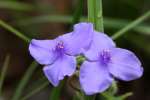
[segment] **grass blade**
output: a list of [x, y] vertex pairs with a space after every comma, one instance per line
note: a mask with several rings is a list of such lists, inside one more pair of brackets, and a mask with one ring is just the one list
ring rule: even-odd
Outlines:
[[150, 17], [150, 11], [147, 12], [143, 15], [138, 18], [132, 22], [128, 24], [128, 25], [117, 32], [113, 34], [115, 35], [112, 36], [112, 39], [117, 39], [118, 38], [128, 31], [142, 22], [146, 19]]
[[6, 74], [7, 69], [9, 64], [10, 59], [10, 55], [7, 55], [5, 59], [4, 64], [1, 71], [0, 78], [0, 97], [2, 94], [2, 88]]
[[19, 100], [28, 100], [28, 98], [29, 98], [35, 94], [39, 92], [43, 89], [48, 86], [49, 82], [47, 81], [45, 82], [41, 85], [34, 89], [25, 96]]
[[[43, 16], [39, 16], [32, 18], [20, 20], [19, 19], [16, 23], [19, 25], [29, 25], [38, 24], [50, 22], [53, 23], [53, 22], [58, 23], [56, 22], [63, 23], [72, 23], [72, 16], [62, 15], [44, 15], [46, 16], [41, 15]], [[130, 23], [131, 23], [131, 21], [122, 19], [106, 18], [104, 18], [104, 25], [106, 28], [119, 29], [124, 27]], [[143, 34], [150, 35], [150, 27], [148, 25], [144, 24], [139, 24], [141, 25], [138, 25], [132, 28], [132, 30], [133, 30], [139, 33]], [[80, 21], [87, 21], [86, 17], [82, 17], [81, 16]]]
[[7, 9], [15, 10], [20, 11], [30, 11], [34, 9], [35, 9], [32, 5], [28, 4], [15, 1], [0, 1], [0, 8]]
[[14, 28], [5, 22], [1, 20], [0, 21], [0, 26], [1, 26], [11, 32], [15, 35], [23, 40], [28, 43], [30, 42], [30, 39], [27, 37], [22, 33], [18, 31]]
[[12, 98], [12, 100], [20, 100], [20, 98], [26, 85], [31, 77], [36, 68], [37, 68], [38, 64], [34, 61], [33, 61], [25, 73], [18, 85], [16, 89]]

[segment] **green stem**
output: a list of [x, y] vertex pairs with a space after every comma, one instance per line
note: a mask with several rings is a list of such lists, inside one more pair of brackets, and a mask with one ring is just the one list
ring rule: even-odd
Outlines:
[[133, 93], [132, 92], [128, 92], [128, 93], [123, 94], [125, 95], [120, 96], [121, 100], [126, 100], [126, 98], [133, 95]]
[[20, 98], [25, 87], [31, 77], [33, 73], [37, 67], [38, 65], [34, 60], [31, 64], [22, 78], [17, 87], [12, 98], [12, 100], [20, 100]]
[[0, 26], [1, 26], [11, 32], [15, 35], [22, 39], [23, 40], [28, 43], [30, 42], [30, 39], [24, 35], [22, 35], [24, 34], [20, 32], [16, 30], [16, 29], [9, 25], [5, 22], [1, 20], [0, 21]]
[[[95, 29], [100, 32], [103, 32], [104, 31], [103, 22], [102, 7], [102, 0], [88, 0], [87, 4], [88, 2], [87, 7], [88, 5], [88, 21], [94, 24]], [[85, 100], [88, 100], [86, 99], [90, 100], [94, 100], [95, 98], [95, 94], [94, 96], [90, 96], [89, 98], [89, 96], [85, 96]]]
[[102, 7], [102, 0], [88, 0], [88, 21], [94, 24], [95, 29], [98, 31], [103, 32], [104, 30], [103, 26], [103, 22]]
[[92, 0], [95, 1], [95, 29], [100, 32], [104, 32], [103, 21], [102, 8], [102, 0]]
[[4, 64], [1, 71], [0, 80], [0, 97], [2, 94], [2, 88], [3, 84], [6, 74], [7, 69], [9, 64], [10, 58], [10, 56], [8, 54], [5, 59]]
[[116, 39], [121, 36], [128, 31], [142, 22], [146, 19], [150, 17], [150, 11], [147, 12], [143, 15], [138, 18], [132, 22], [128, 24], [128, 25], [117, 32], [113, 34], [115, 35], [112, 36], [112, 39]]
[[94, 0], [89, 0], [87, 1], [87, 5], [88, 9], [87, 7], [88, 11], [88, 21], [92, 23], [95, 23], [95, 19], [94, 14], [95, 16], [94, 9]]
[[19, 100], [28, 100], [28, 98], [29, 98], [35, 94], [39, 92], [47, 86], [48, 86], [49, 82], [47, 81], [45, 82], [37, 88], [35, 89], [34, 89], [25, 96]]

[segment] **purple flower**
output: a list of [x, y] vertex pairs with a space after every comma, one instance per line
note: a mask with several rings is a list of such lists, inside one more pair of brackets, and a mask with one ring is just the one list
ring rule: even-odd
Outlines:
[[75, 56], [81, 54], [89, 48], [90, 43], [92, 39], [93, 33], [93, 25], [90, 23], [79, 23], [74, 26], [74, 28], [73, 32], [60, 36], [53, 40], [37, 40], [33, 39], [30, 44], [29, 47], [29, 49], [30, 53], [35, 60], [41, 64], [44, 64], [45, 66], [43, 69], [44, 73], [50, 82], [55, 86], [57, 86], [58, 85], [60, 80], [61, 80], [66, 76], [71, 76], [74, 72], [76, 68], [76, 60]]
[[121, 80], [128, 81], [136, 79], [142, 76], [143, 72], [143, 69], [139, 60], [132, 52], [124, 49], [118, 48], [116, 48], [114, 43], [111, 38], [110, 38], [106, 35], [102, 33], [96, 32], [94, 32], [94, 34], [93, 41], [89, 50], [84, 53], [84, 54], [88, 60], [88, 61], [83, 62], [80, 69], [80, 75], [79, 79], [80, 81], [81, 87], [87, 95], [91, 95], [97, 93], [105, 91], [112, 83], [113, 79], [113, 77], [117, 78]]

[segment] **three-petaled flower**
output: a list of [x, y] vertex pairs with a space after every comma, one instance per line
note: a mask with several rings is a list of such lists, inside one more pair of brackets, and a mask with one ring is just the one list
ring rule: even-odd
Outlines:
[[61, 80], [66, 76], [70, 76], [75, 72], [76, 68], [76, 60], [75, 56], [81, 54], [89, 48], [92, 38], [91, 38], [93, 34], [93, 25], [90, 23], [79, 23], [74, 26], [74, 28], [73, 32], [60, 36], [53, 40], [37, 40], [33, 39], [30, 44], [29, 47], [30, 54], [34, 57], [35, 60], [41, 64], [44, 64], [45, 66], [43, 69], [44, 73], [50, 82], [55, 86], [57, 86], [58, 85], [60, 80]]
[[118, 48], [116, 48], [115, 44], [112, 40], [111, 38], [110, 38], [106, 35], [102, 33], [98, 32], [95, 31], [94, 34], [92, 43], [90, 49], [85, 52], [84, 53], [85, 57], [89, 60], [82, 63], [80, 70], [80, 75], [79, 77], [81, 85], [82, 88], [87, 95], [91, 95], [97, 93], [105, 91], [112, 83], [113, 81], [113, 77], [117, 78], [121, 80], [128, 81], [136, 79], [140, 77], [141, 77], [142, 73], [143, 73], [143, 69], [139, 60], [132, 52], [124, 49]]
[[58, 85], [60, 80], [64, 79], [65, 76], [70, 76], [75, 72], [76, 68], [76, 56], [81, 55], [85, 55], [86, 59], [81, 66], [80, 71], [79, 82], [80, 80], [81, 87], [86, 94], [89, 95], [105, 91], [112, 83], [114, 79], [114, 77], [119, 79], [121, 80], [128, 81], [136, 79], [142, 76], [143, 72], [143, 68], [141, 67], [141, 63], [137, 57], [136, 58], [135, 54], [130, 51], [124, 49], [118, 48], [116, 46], [112, 39], [103, 33], [98, 32], [93, 30], [93, 25], [90, 23], [79, 23], [74, 26], [74, 28], [73, 32], [60, 36], [53, 40], [37, 40], [33, 39], [30, 44], [29, 47], [30, 54], [32, 55], [35, 60], [41, 64], [44, 64], [45, 66], [43, 69], [44, 73], [48, 79], [54, 86]]

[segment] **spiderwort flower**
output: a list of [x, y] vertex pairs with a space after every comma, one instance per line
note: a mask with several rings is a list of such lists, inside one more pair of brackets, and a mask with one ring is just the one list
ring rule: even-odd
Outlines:
[[[44, 73], [50, 82], [55, 86], [57, 86], [58, 85], [60, 80], [61, 80], [66, 76], [71, 76], [74, 72], [76, 68], [76, 60], [75, 56], [76, 56], [82, 53], [88, 49], [93, 35], [93, 25], [90, 23], [79, 23], [74, 26], [74, 28], [73, 32], [60, 36], [53, 40], [37, 40], [33, 39], [30, 44], [29, 47], [29, 49], [30, 53], [35, 60], [41, 64], [44, 64], [45, 66], [43, 69]], [[84, 43], [83, 41], [84, 39]]]
[[121, 80], [128, 81], [136, 79], [140, 77], [141, 77], [142, 73], [143, 73], [143, 69], [139, 60], [132, 52], [124, 49], [118, 48], [115, 47], [115, 43], [113, 42], [111, 38], [110, 38], [106, 35], [102, 33], [96, 32], [94, 32], [93, 41], [89, 50], [87, 50], [84, 54], [88, 60], [88, 61], [83, 62], [82, 66], [81, 64], [79, 80], [80, 80], [81, 87], [87, 95], [91, 95], [97, 93], [105, 91], [112, 83], [113, 79], [113, 77], [117, 78]]

